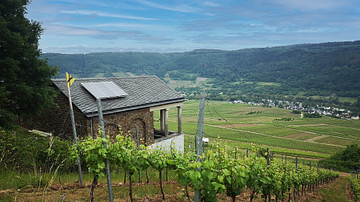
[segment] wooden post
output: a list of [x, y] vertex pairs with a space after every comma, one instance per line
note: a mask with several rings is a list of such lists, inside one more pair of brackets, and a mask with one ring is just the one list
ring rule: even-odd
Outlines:
[[[196, 143], [196, 155], [197, 153], [196, 161], [201, 161], [200, 157], [202, 154], [203, 133], [204, 121], [204, 114], [205, 98], [201, 98], [199, 107], [198, 120], [198, 128], [196, 140], [195, 145]], [[195, 202], [199, 202], [200, 194], [200, 190], [195, 190], [195, 195], [194, 200]], [[201, 172], [201, 168], [198, 168], [199, 172]]]

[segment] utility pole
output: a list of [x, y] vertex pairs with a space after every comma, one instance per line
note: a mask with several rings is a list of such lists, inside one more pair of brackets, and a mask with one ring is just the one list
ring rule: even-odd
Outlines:
[[[204, 113], [205, 99], [203, 96], [200, 101], [198, 119], [198, 128], [197, 135], [195, 138], [196, 153], [197, 157], [196, 156], [196, 161], [201, 161], [200, 156], [201, 158], [202, 152], [203, 136], [204, 118]], [[199, 202], [200, 194], [200, 190], [195, 190], [195, 196], [194, 200], [195, 202]], [[201, 172], [201, 168], [198, 168], [198, 171]]]

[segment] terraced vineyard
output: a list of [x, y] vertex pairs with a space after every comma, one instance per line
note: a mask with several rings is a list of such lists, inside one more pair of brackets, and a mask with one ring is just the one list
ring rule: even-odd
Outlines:
[[[233, 104], [225, 102], [211, 101], [207, 101], [205, 108], [205, 137], [209, 137], [211, 142], [222, 141], [230, 150], [235, 148], [244, 149], [259, 146], [266, 146], [276, 153], [281, 155], [296, 156], [317, 160], [328, 157], [333, 154], [342, 150], [349, 144], [356, 144], [360, 145], [360, 121], [356, 120], [346, 120], [327, 117], [317, 118], [300, 118], [300, 115], [291, 113], [291, 111], [277, 108], [268, 108], [243, 104]], [[192, 144], [193, 140], [193, 135], [195, 135], [197, 126], [198, 101], [187, 101], [183, 109], [183, 130], [186, 135], [186, 144]], [[177, 116], [175, 111], [170, 110], [169, 117], [169, 126], [171, 130], [177, 130]], [[159, 126], [158, 114], [154, 114], [155, 127]]]

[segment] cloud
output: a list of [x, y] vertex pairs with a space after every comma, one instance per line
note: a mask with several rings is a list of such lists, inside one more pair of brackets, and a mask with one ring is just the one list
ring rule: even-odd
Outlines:
[[166, 10], [179, 12], [188, 13], [197, 13], [198, 11], [198, 9], [196, 8], [185, 4], [173, 6], [168, 6], [161, 4], [156, 3], [145, 0], [137, 0], [137, 2], [142, 4], [145, 5], [156, 8]]
[[212, 7], [217, 7], [220, 5], [218, 4], [213, 2], [205, 1], [201, 3], [205, 6]]
[[57, 24], [50, 24], [46, 26], [46, 28], [45, 32], [49, 34], [65, 35], [70, 36], [86, 36], [98, 39], [105, 39], [109, 40], [121, 38], [124, 38], [132, 40], [141, 41], [148, 41], [160, 43], [165, 43], [170, 41], [173, 40], [169, 38], [153, 36], [139, 31], [106, 31], [99, 29], [95, 29], [83, 27], [69, 25]]
[[143, 24], [127, 23], [103, 23], [101, 24], [97, 24], [93, 26], [98, 27], [119, 27], [136, 28], [144, 28], [149, 27], [152, 25]]
[[300, 30], [295, 29], [293, 30], [282, 30], [275, 32], [265, 32], [243, 33], [236, 32], [232, 33], [225, 34], [209, 33], [201, 33], [195, 36], [190, 39], [192, 43], [199, 44], [200, 47], [209, 47], [223, 49], [237, 49], [246, 48], [267, 47], [280, 46], [292, 44], [313, 43], [329, 42], [336, 41], [340, 41], [357, 40], [357, 37], [354, 38], [354, 33], [349, 33], [341, 31], [335, 30], [312, 29], [308, 29]]
[[264, 32], [262, 31], [272, 32], [277, 30], [277, 27], [272, 25], [268, 25], [258, 22], [260, 23], [255, 23], [243, 21], [237, 21], [236, 19], [224, 18], [219, 19], [205, 20], [190, 21], [183, 24], [179, 26], [179, 29], [185, 31], [200, 31], [198, 32], [213, 31], [221, 30], [228, 31], [234, 31], [251, 33], [254, 32]]
[[347, 0], [340, 0], [342, 1], [336, 0], [273, 0], [272, 2], [279, 5], [293, 9], [300, 10], [311, 10], [309, 11], [316, 10], [330, 10], [337, 9], [344, 6], [348, 4], [350, 2]]
[[[227, 0], [223, 1], [207, 0], [202, 1], [182, 0], [165, 1], [143, 0], [107, 1], [91, 0], [87, 1], [73, 0], [62, 0], [58, 1], [44, 0], [37, 0], [32, 2], [28, 8], [30, 18], [40, 22], [45, 29], [41, 42], [41, 47], [54, 47], [60, 45], [87, 44], [78, 47], [77, 51], [85, 53], [88, 47], [90, 52], [109, 51], [137, 51], [146, 50], [150, 51], [171, 52], [175, 50], [187, 50], [197, 48], [234, 49], [253, 47], [258, 47], [305, 43], [359, 39], [360, 33], [360, 12], [357, 0], [253, 0], [249, 1]], [[64, 48], [64, 53], [69, 50]]]
[[43, 48], [42, 51], [44, 53], [55, 53], [76, 54], [84, 54], [100, 52], [156, 52], [163, 53], [176, 52], [180, 52], [191, 51], [192, 49], [181, 47], [148, 47], [136, 48], [138, 47], [130, 48], [126, 48], [117, 46], [111, 47], [92, 46], [81, 44], [76, 44], [78, 45], [62, 46], [48, 46]]
[[143, 30], [147, 30], [162, 31], [175, 31], [175, 28], [169, 26], [154, 24], [147, 24], [129, 23], [103, 23], [101, 24], [95, 24], [94, 27], [109, 27], [116, 28], [114, 27], [121, 28], [139, 28]]
[[159, 20], [155, 18], [152, 18], [140, 17], [136, 16], [122, 15], [110, 13], [100, 12], [101, 11], [85, 10], [69, 10], [67, 11], [61, 11], [61, 13], [69, 14], [86, 15], [90, 15], [102, 17], [120, 18], [126, 19], [139, 20], [144, 20], [148, 21], [153, 20]]

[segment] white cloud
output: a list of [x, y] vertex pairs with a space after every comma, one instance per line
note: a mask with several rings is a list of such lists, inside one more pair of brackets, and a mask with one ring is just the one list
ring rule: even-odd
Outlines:
[[198, 9], [195, 8], [185, 4], [173, 6], [168, 6], [144, 0], [140, 0], [136, 1], [138, 2], [145, 5], [156, 8], [166, 10], [174, 11], [179, 12], [190, 13], [194, 13], [198, 12]]
[[205, 1], [202, 3], [204, 6], [213, 7], [217, 7], [220, 5], [218, 4], [213, 2]]
[[154, 24], [147, 24], [129, 23], [103, 23], [101, 24], [97, 24], [93, 26], [96, 27], [101, 27], [120, 28], [138, 28], [142, 30], [146, 30], [161, 31], [176, 31], [176, 29], [174, 27], [162, 25]]
[[111, 13], [107, 13], [98, 11], [88, 10], [70, 10], [68, 11], [61, 11], [61, 13], [69, 14], [86, 15], [91, 15], [103, 17], [121, 18], [125, 19], [142, 20], [148, 20], [146, 21], [153, 20], [159, 20], [155, 18], [150, 18], [134, 16], [124, 15], [115, 14]]
[[102, 40], [112, 40], [120, 38], [128, 39], [138, 41], [144, 41], [161, 43], [165, 43], [172, 40], [171, 38], [153, 36], [139, 31], [106, 31], [102, 30], [76, 26], [71, 25], [55, 24], [50, 24], [46, 26], [46, 28], [45, 33], [52, 34], [60, 35], [75, 36], [85, 36], [94, 38]]
[[84, 54], [100, 52], [158, 52], [163, 53], [176, 52], [180, 52], [191, 51], [192, 49], [184, 47], [153, 47], [155, 46], [147, 47], [138, 47], [126, 48], [116, 45], [112, 47], [90, 46], [91, 45], [81, 44], [79, 44], [75, 45], [71, 45], [51, 46], [43, 47], [42, 53], [52, 53], [79, 54]]
[[302, 10], [329, 10], [336, 9], [343, 6], [347, 4], [347, 1], [345, 0], [274, 0], [273, 2], [280, 5], [291, 8], [291, 9]]

